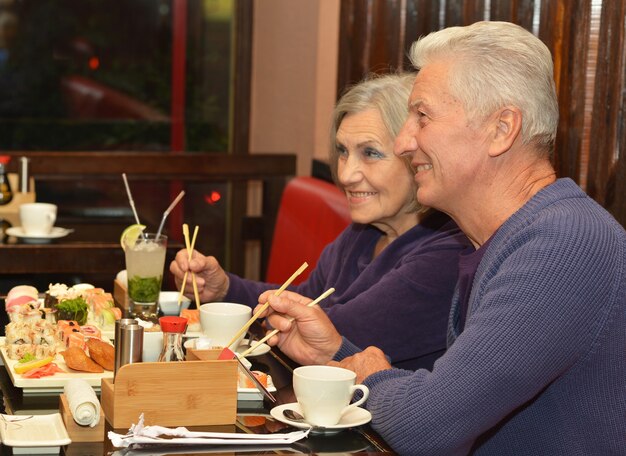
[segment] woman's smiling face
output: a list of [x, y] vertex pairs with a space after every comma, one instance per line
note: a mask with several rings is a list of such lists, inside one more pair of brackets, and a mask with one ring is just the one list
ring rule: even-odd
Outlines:
[[374, 108], [362, 112], [350, 114], [344, 117], [337, 132], [336, 141], [339, 154], [338, 165], [338, 178], [346, 194], [350, 207], [352, 220], [357, 223], [372, 224], [386, 231], [384, 226], [388, 226], [397, 231], [404, 232], [416, 223], [415, 212], [411, 210], [415, 196], [415, 186], [412, 174], [404, 161], [393, 154], [394, 139], [389, 134], [378, 111]]

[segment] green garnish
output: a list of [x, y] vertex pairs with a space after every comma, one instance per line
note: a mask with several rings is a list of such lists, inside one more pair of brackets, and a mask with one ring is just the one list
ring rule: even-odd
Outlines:
[[83, 325], [86, 323], [88, 314], [88, 305], [83, 297], [77, 297], [75, 298], [62, 300], [56, 304], [57, 314], [57, 320], [75, 320], [79, 325]]
[[129, 296], [134, 302], [145, 303], [153, 303], [157, 301], [161, 286], [162, 276], [150, 277], [142, 277], [136, 276], [128, 280], [128, 290]]
[[28, 353], [18, 360], [18, 363], [24, 363], [32, 361], [36, 359], [36, 357], [35, 355], [31, 353]]

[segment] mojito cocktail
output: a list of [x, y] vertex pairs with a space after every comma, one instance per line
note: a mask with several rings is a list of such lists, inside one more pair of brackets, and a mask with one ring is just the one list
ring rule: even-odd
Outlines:
[[125, 255], [128, 283], [129, 310], [131, 318], [140, 318], [144, 320], [156, 320], [158, 311], [158, 299], [161, 287], [164, 268], [167, 242], [167, 237], [161, 234], [157, 239], [155, 234], [146, 233], [139, 236], [134, 243], [125, 248]]

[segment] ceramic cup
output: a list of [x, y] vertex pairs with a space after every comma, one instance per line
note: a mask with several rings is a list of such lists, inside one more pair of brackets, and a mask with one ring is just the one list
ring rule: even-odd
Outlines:
[[157, 362], [163, 347], [163, 333], [160, 331], [145, 331], [144, 329], [143, 336], [142, 359], [143, 362]]
[[44, 236], [50, 234], [55, 222], [57, 213], [57, 205], [46, 203], [27, 203], [20, 205], [19, 210], [20, 221], [22, 229], [26, 235], [39, 236]]
[[[310, 424], [318, 426], [333, 426], [340, 422], [342, 416], [350, 410], [365, 402], [369, 394], [369, 390], [365, 385], [355, 384], [356, 376], [354, 372], [343, 368], [330, 366], [303, 366], [295, 369], [293, 373], [293, 387], [295, 395], [306, 420]], [[355, 403], [349, 404], [357, 390], [362, 391], [362, 397]]]
[[[252, 308], [241, 304], [226, 302], [214, 302], [200, 305], [200, 322], [203, 334], [210, 338], [213, 346], [219, 347], [223, 347], [230, 342], [236, 333], [248, 322], [252, 315]], [[245, 331], [229, 347], [233, 350], [238, 347], [245, 335]]]

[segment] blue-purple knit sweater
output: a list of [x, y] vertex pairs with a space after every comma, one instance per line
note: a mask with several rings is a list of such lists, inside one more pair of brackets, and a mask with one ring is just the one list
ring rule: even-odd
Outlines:
[[[534, 455], [601, 456], [626, 454], [626, 232], [608, 213], [591, 199], [570, 179], [561, 179], [540, 192], [504, 223], [494, 235], [475, 275], [466, 324], [460, 335], [454, 323], [458, 313], [458, 298], [454, 300], [450, 318], [448, 350], [435, 364], [433, 371], [385, 370], [371, 376], [364, 383], [372, 390], [366, 405], [373, 415], [373, 426], [398, 453], [414, 455]], [[355, 351], [346, 340], [335, 358], [339, 359]]]
[[[362, 348], [372, 345], [381, 347], [395, 366], [413, 370], [424, 367], [431, 368], [434, 361], [446, 348], [446, 330], [451, 300], [458, 274], [458, 255], [469, 243], [456, 224], [443, 214], [435, 213], [402, 235], [386, 247], [378, 257], [372, 260], [375, 245], [382, 235], [381, 231], [369, 225], [351, 224], [322, 253], [315, 269], [306, 281], [291, 289], [302, 295], [314, 298], [332, 286], [337, 290], [321, 304], [340, 333]], [[230, 274], [230, 288], [224, 300], [256, 305], [260, 293], [268, 289], [276, 289], [278, 285], [247, 280]]]

